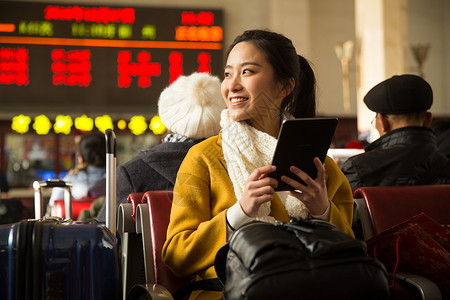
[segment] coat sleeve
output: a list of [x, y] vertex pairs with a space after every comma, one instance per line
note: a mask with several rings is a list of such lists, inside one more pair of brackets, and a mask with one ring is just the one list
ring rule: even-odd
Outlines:
[[208, 278], [217, 277], [214, 267], [215, 255], [222, 245], [226, 243], [226, 209], [221, 210], [217, 213], [212, 213], [212, 204], [210, 178], [208, 166], [196, 157], [188, 153], [179, 170], [174, 189], [174, 193], [169, 225], [167, 233], [167, 239], [162, 252], [162, 258], [170, 269], [179, 276], [183, 277], [197, 274], [202, 278]]
[[327, 174], [327, 183], [328, 197], [331, 204], [329, 222], [335, 225], [348, 235], [355, 236], [352, 230], [353, 208], [354, 203], [353, 199], [352, 190], [345, 176], [333, 160], [328, 156], [325, 161], [325, 166]]

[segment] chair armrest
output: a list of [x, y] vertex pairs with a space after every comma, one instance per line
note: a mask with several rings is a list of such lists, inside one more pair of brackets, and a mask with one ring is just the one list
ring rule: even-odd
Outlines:
[[372, 224], [370, 215], [366, 205], [365, 199], [361, 198], [354, 198], [354, 203], [356, 204], [356, 208], [354, 219], [353, 221], [355, 222], [359, 220], [361, 223], [364, 240], [368, 240], [369, 238], [373, 237], [373, 226]]
[[132, 287], [127, 296], [126, 299], [132, 300], [137, 299], [142, 299], [163, 300], [173, 300], [173, 298], [169, 291], [163, 286], [159, 284], [139, 284]]
[[143, 282], [141, 269], [142, 271], [144, 269], [142, 247], [142, 241], [141, 234], [136, 233], [136, 225], [132, 217], [132, 213], [133, 207], [131, 203], [120, 203], [118, 211], [117, 232], [121, 238], [121, 250], [122, 272], [122, 290], [123, 295], [120, 299], [126, 299], [126, 296], [133, 286]]
[[117, 230], [120, 235], [121, 235], [125, 232], [136, 232], [136, 227], [134, 221], [132, 217], [133, 208], [131, 203], [123, 203], [119, 205], [118, 213]]
[[421, 299], [426, 300], [441, 300], [442, 296], [441, 292], [438, 286], [432, 281], [425, 277], [416, 274], [410, 273], [403, 273], [399, 272], [401, 273], [396, 273], [395, 277], [397, 281], [405, 282], [413, 286], [420, 293]]
[[136, 232], [142, 234], [142, 250], [144, 262], [144, 266], [146, 283], [150, 285], [156, 282], [154, 270], [153, 255], [153, 246], [151, 234], [150, 229], [149, 220], [148, 203], [138, 204], [136, 211]]

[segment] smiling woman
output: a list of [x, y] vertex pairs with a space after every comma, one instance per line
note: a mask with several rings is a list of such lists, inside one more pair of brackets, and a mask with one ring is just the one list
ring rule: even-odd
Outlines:
[[[162, 256], [168, 266], [179, 276], [195, 276], [196, 280], [217, 277], [214, 267], [215, 254], [235, 229], [253, 220], [272, 222], [278, 221], [288, 222], [290, 217], [317, 218], [331, 222], [348, 234], [353, 235], [351, 228], [353, 201], [350, 187], [345, 177], [331, 158], [327, 157], [323, 166], [317, 157], [314, 162], [318, 172], [317, 178], [313, 179], [293, 165], [290, 171], [308, 184], [303, 185], [285, 175], [283, 181], [302, 191], [274, 192], [279, 181], [267, 176], [276, 169], [271, 162], [281, 124], [284, 119], [315, 116], [315, 76], [307, 60], [298, 55], [290, 40], [281, 34], [260, 30], [249, 30], [236, 38], [228, 50], [221, 91], [227, 107], [221, 114], [221, 133], [192, 147], [180, 167], [175, 184], [172, 208], [166, 243], [163, 249]], [[221, 299], [221, 292], [195, 291], [190, 299]]]

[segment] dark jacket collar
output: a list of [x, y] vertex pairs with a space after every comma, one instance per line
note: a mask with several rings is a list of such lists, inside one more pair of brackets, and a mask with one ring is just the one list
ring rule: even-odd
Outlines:
[[430, 142], [436, 145], [436, 137], [434, 133], [431, 129], [425, 127], [413, 126], [404, 127], [390, 131], [373, 142], [367, 145], [364, 149], [367, 152], [379, 148], [390, 147], [395, 144], [413, 144], [417, 143], [417, 140]]

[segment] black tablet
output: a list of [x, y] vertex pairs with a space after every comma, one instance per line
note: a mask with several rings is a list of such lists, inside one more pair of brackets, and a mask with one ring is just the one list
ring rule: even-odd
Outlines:
[[337, 118], [304, 118], [302, 119], [285, 120], [282, 124], [272, 162], [277, 168], [275, 172], [268, 175], [278, 180], [278, 186], [275, 191], [281, 191], [294, 190], [293, 187], [281, 181], [281, 176], [285, 175], [299, 181], [301, 183], [307, 185], [288, 169], [292, 166], [296, 166], [309, 175], [314, 180], [317, 176], [317, 170], [313, 161], [314, 157], [318, 157], [323, 163], [333, 137], [338, 120]]

